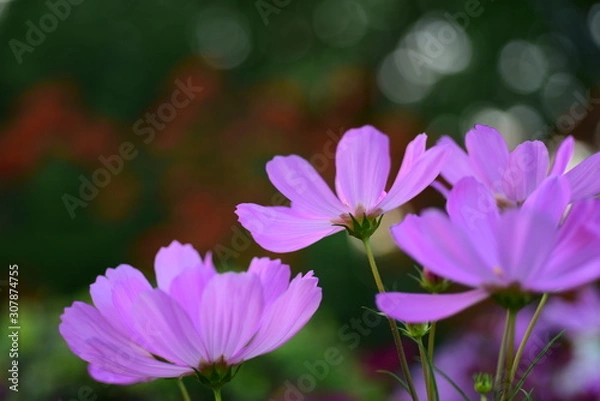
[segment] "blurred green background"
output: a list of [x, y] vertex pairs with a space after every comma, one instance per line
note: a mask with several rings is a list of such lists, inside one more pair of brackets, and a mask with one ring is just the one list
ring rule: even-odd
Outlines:
[[[203, 253], [212, 249], [222, 269], [243, 269], [252, 257], [269, 254], [247, 239], [232, 212], [240, 202], [271, 203], [277, 194], [265, 175], [264, 165], [273, 155], [295, 153], [310, 159], [330, 181], [334, 176], [333, 148], [345, 129], [371, 123], [391, 136], [393, 167], [398, 168], [405, 145], [418, 133], [427, 132], [432, 140], [444, 134], [460, 138], [476, 121], [499, 128], [511, 144], [533, 137], [550, 141], [570, 133], [580, 140], [578, 154], [582, 157], [600, 147], [600, 3], [581, 1], [328, 0], [322, 1], [269, 0], [252, 1], [146, 0], [0, 0], [0, 249], [3, 265], [19, 264], [20, 318], [20, 394], [8, 392], [6, 379], [0, 383], [0, 398], [10, 400], [180, 400], [175, 382], [163, 381], [123, 388], [96, 383], [87, 376], [86, 364], [70, 353], [56, 329], [62, 309], [76, 299], [89, 300], [88, 287], [106, 268], [129, 262], [151, 277], [155, 252], [175, 239], [191, 243]], [[245, 364], [237, 379], [223, 391], [226, 400], [279, 400], [310, 371], [307, 366], [322, 358], [329, 347], [339, 348], [345, 359], [298, 400], [384, 400], [395, 382], [375, 369], [396, 369], [393, 347], [384, 323], [367, 328], [374, 289], [364, 255], [341, 233], [300, 252], [279, 256], [297, 271], [315, 270], [325, 291], [322, 308], [298, 337], [278, 351]], [[377, 246], [387, 287], [398, 289], [417, 288], [408, 276], [413, 263], [394, 248], [384, 230]], [[427, 190], [407, 207], [386, 217], [389, 224], [400, 220], [402, 213], [443, 203], [436, 191]], [[187, 385], [195, 399], [211, 399], [192, 379]], [[3, 294], [1, 325], [7, 328], [6, 303]], [[442, 325], [442, 334], [461, 321], [454, 319]], [[115, 170], [107, 176], [97, 172], [108, 164]], [[0, 352], [3, 373], [8, 363], [7, 352]], [[102, 185], [81, 190], [95, 180]]]

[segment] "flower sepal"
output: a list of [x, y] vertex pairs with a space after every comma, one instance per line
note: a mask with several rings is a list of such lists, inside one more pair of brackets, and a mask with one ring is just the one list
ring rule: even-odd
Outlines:
[[223, 362], [202, 366], [200, 370], [196, 370], [196, 375], [199, 381], [206, 386], [215, 389], [219, 389], [233, 379], [240, 369], [242, 365], [228, 366]]
[[350, 235], [364, 241], [372, 236], [379, 227], [382, 221], [383, 215], [371, 216], [364, 214], [360, 220], [350, 213], [342, 218], [342, 222], [334, 224], [332, 225], [343, 227], [347, 230]]
[[520, 310], [535, 300], [538, 296], [530, 293], [524, 292], [517, 288], [509, 288], [503, 291], [496, 291], [492, 293], [492, 298], [505, 309], [513, 311], [518, 311]]
[[424, 337], [429, 331], [431, 327], [429, 323], [419, 323], [415, 324], [409, 323], [405, 323], [405, 328], [400, 330], [407, 336], [414, 339], [418, 340]]

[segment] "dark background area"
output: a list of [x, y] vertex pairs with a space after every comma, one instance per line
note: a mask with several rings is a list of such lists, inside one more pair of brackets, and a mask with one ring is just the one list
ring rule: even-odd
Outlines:
[[[428, 132], [430, 145], [442, 134], [459, 139], [475, 122], [496, 126], [512, 145], [532, 137], [552, 143], [570, 133], [580, 140], [576, 153], [581, 157], [600, 148], [600, 67], [600, 3], [581, 1], [548, 1], [336, 0], [314, 1], [80, 0], [76, 1], [0, 0], [0, 252], [4, 266], [19, 264], [21, 393], [17, 397], [0, 382], [0, 393], [12, 400], [99, 400], [179, 400], [175, 383], [163, 381], [123, 388], [92, 382], [83, 363], [70, 352], [56, 331], [62, 309], [76, 299], [89, 300], [88, 285], [108, 267], [130, 262], [152, 278], [155, 252], [175, 239], [193, 244], [202, 254], [212, 249], [222, 269], [244, 269], [253, 256], [270, 255], [252, 242], [237, 222], [233, 210], [241, 202], [271, 203], [277, 194], [265, 175], [264, 164], [275, 155], [295, 153], [307, 158], [332, 182], [335, 143], [346, 129], [371, 123], [391, 137], [393, 168], [399, 167], [404, 147], [417, 133]], [[379, 400], [391, 393], [395, 382], [375, 369], [395, 369], [394, 350], [384, 323], [363, 334], [352, 326], [353, 319], [364, 319], [365, 307], [372, 308], [374, 289], [364, 254], [343, 233], [301, 251], [279, 256], [297, 271], [315, 270], [324, 290], [324, 304], [306, 329], [283, 349], [248, 363], [224, 394], [227, 399], [252, 400], [283, 397], [287, 381], [295, 383], [331, 346], [342, 349], [345, 361], [317, 384], [306, 400]], [[397, 250], [382, 229], [378, 256], [388, 288], [415, 289], [411, 261]], [[430, 189], [387, 219], [398, 222], [402, 213], [442, 204], [442, 197]], [[174, 107], [174, 94], [187, 84], [195, 88], [183, 107]], [[208, 397], [191, 379], [188, 388], [199, 400]], [[460, 316], [441, 325], [442, 334], [462, 322]], [[103, 160], [112, 160], [114, 171], [102, 178]], [[130, 158], [117, 157], [125, 143]], [[5, 367], [8, 356], [1, 352], [0, 360]]]

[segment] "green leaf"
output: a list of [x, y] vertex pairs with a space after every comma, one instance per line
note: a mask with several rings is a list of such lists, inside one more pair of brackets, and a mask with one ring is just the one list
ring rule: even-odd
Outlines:
[[510, 396], [509, 401], [513, 400], [520, 390], [526, 379], [536, 365], [552, 346], [552, 345], [562, 337], [565, 332], [565, 329], [553, 338], [551, 340], [542, 350], [536, 357], [520, 379], [515, 388], [512, 395]]
[[404, 381], [398, 376], [392, 372], [385, 370], [379, 370], [375, 371], [378, 373], [382, 373], [386, 374], [390, 376], [400, 383], [403, 388], [408, 392], [410, 393], [410, 391], [408, 386], [405, 381]]
[[465, 401], [470, 401], [468, 397], [452, 379], [446, 374], [438, 368], [434, 366], [434, 370], [442, 376], [462, 397]]

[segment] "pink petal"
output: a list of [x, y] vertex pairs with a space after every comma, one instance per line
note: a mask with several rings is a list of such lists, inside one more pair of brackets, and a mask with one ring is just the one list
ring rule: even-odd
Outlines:
[[434, 295], [426, 294], [392, 293], [385, 293], [377, 294], [376, 298], [376, 302], [378, 309], [396, 320], [409, 323], [421, 323], [437, 321], [454, 315], [476, 304], [489, 297], [489, 293], [481, 289], [477, 289], [466, 292], [453, 294], [438, 294]]
[[197, 251], [189, 244], [183, 245], [177, 241], [173, 241], [168, 247], [162, 247], [158, 252], [155, 258], [155, 270], [158, 287], [168, 293], [172, 280], [185, 269], [202, 266], [202, 261]]
[[293, 208], [310, 217], [317, 218], [333, 218], [346, 211], [345, 207], [335, 196], [332, 191], [310, 163], [301, 157], [294, 155], [288, 156], [277, 156], [267, 163], [266, 169], [270, 180], [277, 189], [285, 196], [291, 200]]
[[291, 273], [290, 266], [282, 263], [280, 259], [272, 260], [268, 258], [253, 258], [247, 272], [257, 275], [260, 279], [263, 288], [264, 302], [266, 306], [270, 304], [287, 290], [290, 280]]
[[211, 269], [187, 269], [173, 279], [170, 288], [170, 295], [186, 312], [194, 324], [196, 328], [201, 327], [200, 316], [200, 307], [204, 291], [208, 283], [217, 273]]
[[390, 167], [389, 138], [370, 125], [359, 128], [348, 130], [338, 144], [336, 154], [336, 178], [335, 183], [337, 194], [341, 201], [355, 211], [361, 206], [368, 212], [374, 206], [383, 195], [389, 174]]
[[540, 292], [559, 293], [569, 291], [585, 285], [595, 283], [600, 277], [600, 258], [596, 257], [589, 257], [585, 264], [575, 263], [563, 264], [560, 269], [556, 268], [542, 275], [535, 280], [531, 280], [527, 288]]
[[492, 273], [491, 258], [496, 256], [483, 254], [461, 228], [451, 223], [447, 216], [435, 209], [430, 209], [423, 212], [422, 216], [409, 215], [399, 224], [391, 228], [392, 235], [400, 248], [429, 270], [438, 275], [468, 286], [476, 287], [484, 283], [490, 283], [498, 280]]
[[567, 167], [572, 157], [574, 150], [574, 138], [571, 136], [567, 136], [562, 142], [556, 151], [549, 175], [560, 175], [564, 174]]
[[434, 181], [431, 183], [431, 187], [438, 191], [444, 198], [448, 197], [450, 192], [449, 188], [443, 183], [439, 181]]
[[593, 197], [600, 194], [600, 153], [596, 153], [583, 161], [565, 174], [570, 183], [572, 195], [571, 201], [573, 202]]
[[499, 212], [496, 200], [493, 195], [490, 189], [473, 177], [466, 177], [457, 182], [449, 194], [446, 206], [450, 218], [453, 223], [463, 228], [464, 233], [468, 233], [469, 237], [475, 245], [475, 249], [493, 259], [489, 263], [494, 265], [498, 262], [494, 257], [497, 253], [495, 247], [495, 231], [499, 217]]
[[556, 285], [557, 289], [567, 285], [567, 281], [577, 283], [585, 283], [591, 276], [595, 278], [595, 274], [600, 273], [600, 256], [598, 252], [598, 245], [600, 241], [600, 199], [593, 199], [577, 202], [573, 204], [559, 232], [559, 239], [547, 264], [535, 283], [546, 287]]
[[317, 286], [318, 281], [310, 270], [303, 278], [300, 274], [292, 280], [287, 291], [268, 307], [264, 314], [259, 330], [249, 345], [236, 356], [235, 360], [240, 362], [274, 350], [287, 342], [307, 323], [316, 311], [322, 299], [322, 290]]
[[549, 161], [548, 151], [545, 145], [539, 141], [528, 141], [521, 144], [511, 153], [506, 170], [503, 177], [502, 184], [504, 192], [510, 200], [517, 202], [522, 202], [536, 189], [547, 176]]
[[[90, 286], [90, 292], [94, 305], [113, 327], [125, 335], [130, 334], [131, 314], [130, 312], [132, 301], [142, 292], [152, 288], [148, 281], [140, 271], [128, 265], [121, 265], [114, 269], [107, 269], [105, 276], [98, 276], [96, 282]], [[115, 293], [120, 302], [116, 305], [114, 301]]]
[[257, 331], [259, 323], [263, 313], [264, 305], [261, 281], [255, 274], [245, 273], [225, 273], [216, 276], [209, 282], [205, 290], [200, 308], [200, 320], [202, 324], [200, 332], [208, 353], [208, 362], [218, 362], [221, 358], [232, 364], [232, 357], [248, 344]]
[[150, 378], [138, 376], [129, 376], [116, 374], [102, 369], [94, 365], [89, 364], [88, 367], [88, 371], [91, 377], [95, 380], [101, 382], [110, 384], [123, 385], [129, 385], [148, 381], [154, 378]]
[[478, 176], [485, 184], [496, 192], [501, 192], [502, 178], [509, 160], [509, 151], [506, 142], [500, 133], [494, 128], [482, 125], [477, 125], [465, 135], [465, 144], [471, 161]]
[[475, 171], [471, 161], [468, 155], [461, 147], [457, 145], [455, 141], [449, 137], [443, 136], [438, 140], [437, 144], [448, 149], [449, 154], [447, 159], [451, 162], [446, 163], [442, 166], [441, 173], [442, 177], [452, 185], [459, 181], [463, 177], [475, 176]]
[[149, 353], [138, 346], [111, 326], [107, 320], [93, 306], [80, 302], [75, 302], [71, 307], [67, 308], [61, 318], [62, 322], [59, 326], [59, 330], [69, 347], [77, 356], [104, 371], [123, 376], [151, 378], [166, 377], [175, 377], [194, 372], [188, 367], [178, 366], [159, 361], [153, 358]]
[[567, 206], [570, 202], [571, 195], [568, 180], [561, 176], [552, 176], [544, 181], [527, 199], [521, 206], [526, 209], [530, 209], [545, 214], [558, 226], [564, 215]]
[[498, 247], [500, 276], [506, 284], [517, 282], [528, 288], [529, 283], [536, 280], [543, 270], [556, 243], [558, 236], [558, 230], [555, 221], [539, 211], [528, 209], [512, 209], [504, 212], [498, 226]]
[[193, 324], [190, 318], [177, 302], [160, 289], [152, 289], [139, 295], [133, 306], [133, 321], [139, 335], [147, 350], [153, 354], [175, 363], [192, 367], [198, 367], [201, 360], [207, 360], [206, 352], [203, 348], [202, 339]]
[[416, 136], [406, 147], [401, 165], [396, 179], [401, 178], [405, 176], [411, 171], [413, 167], [416, 163], [424, 154], [426, 150], [427, 135], [423, 133]]
[[237, 206], [236, 213], [242, 226], [251, 232], [254, 239], [263, 248], [273, 252], [292, 252], [306, 247], [331, 234], [344, 230], [344, 227], [333, 226], [330, 220], [306, 217], [288, 207], [267, 207], [246, 203]]
[[445, 148], [437, 146], [425, 152], [411, 167], [404, 175], [399, 174], [393, 184], [385, 198], [376, 206], [384, 212], [392, 210], [409, 201], [420, 193], [428, 186], [432, 183], [439, 174], [441, 168], [446, 161], [447, 151]]

